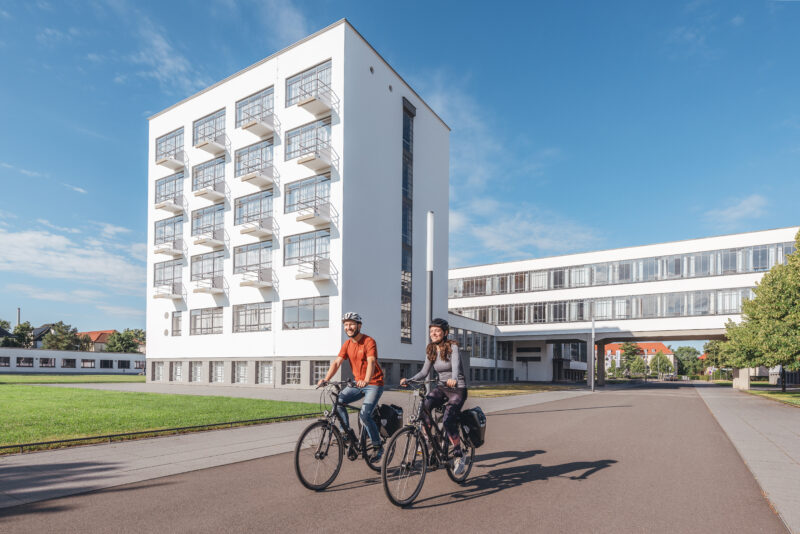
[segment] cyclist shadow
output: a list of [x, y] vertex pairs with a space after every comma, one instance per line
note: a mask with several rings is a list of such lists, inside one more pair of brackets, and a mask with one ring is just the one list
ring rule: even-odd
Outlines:
[[[490, 495], [531, 482], [559, 477], [574, 480], [583, 480], [603, 469], [607, 468], [616, 463], [616, 460], [604, 459], [604, 460], [581, 462], [571, 462], [563, 464], [550, 466], [544, 466], [540, 464], [532, 464], [492, 470], [485, 474], [472, 478], [458, 490], [422, 499], [413, 504], [408, 508], [415, 509], [430, 508], [452, 504]], [[447, 499], [446, 503], [441, 501]]]
[[[478, 455], [475, 456], [473, 463], [476, 467], [496, 467], [505, 464], [512, 463], [533, 457], [533, 456], [546, 453], [544, 450], [534, 450], [530, 451], [505, 451], [493, 453]], [[501, 460], [494, 463], [485, 463], [492, 460]]]

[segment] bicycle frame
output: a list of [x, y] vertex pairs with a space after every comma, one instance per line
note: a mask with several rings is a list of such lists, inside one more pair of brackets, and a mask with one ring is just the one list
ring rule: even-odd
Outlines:
[[[339, 397], [345, 386], [354, 386], [352, 380], [340, 382], [329, 382], [327, 385], [333, 388], [326, 393], [330, 394], [333, 401], [330, 413], [326, 409], [322, 420], [326, 420], [333, 426], [337, 420], [345, 433], [344, 438], [348, 440], [347, 430], [349, 429], [353, 434], [355, 440], [348, 445], [357, 453], [364, 454], [365, 452], [361, 447], [362, 438], [367, 429], [362, 424], [361, 431], [358, 436], [353, 431], [348, 421], [344, 421], [338, 409], [340, 407], [347, 409], [348, 405], [340, 402]], [[327, 447], [330, 448], [330, 439], [329, 437]]]
[[[425, 396], [424, 387], [425, 385], [438, 382], [431, 380], [424, 381], [407, 381], [407, 383], [417, 391], [413, 393], [419, 397], [416, 413], [410, 418], [409, 422], [411, 426], [415, 426], [422, 432], [424, 431], [428, 437], [428, 441], [431, 445], [432, 453], [438, 463], [443, 464], [447, 459], [447, 448], [449, 448], [449, 439], [441, 428], [434, 415], [430, 410], [426, 408], [424, 402]], [[429, 428], [425, 425], [422, 416], [424, 412], [433, 423]], [[445, 443], [446, 447], [444, 450], [441, 446], [440, 443]], [[418, 384], [416, 388], [414, 384]], [[434, 435], [430, 435], [432, 431]]]

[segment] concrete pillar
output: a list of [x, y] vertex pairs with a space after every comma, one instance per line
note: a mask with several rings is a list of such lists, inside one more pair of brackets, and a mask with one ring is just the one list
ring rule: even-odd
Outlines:
[[733, 370], [733, 388], [743, 390], [750, 390], [750, 368], [738, 369], [738, 368]]
[[603, 340], [596, 340], [597, 351], [596, 362], [596, 373], [597, 377], [596, 386], [605, 386], [605, 348], [606, 342]]

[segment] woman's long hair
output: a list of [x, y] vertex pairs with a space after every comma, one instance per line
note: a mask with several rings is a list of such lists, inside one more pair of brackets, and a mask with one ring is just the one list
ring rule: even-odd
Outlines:
[[437, 343], [430, 342], [426, 348], [426, 353], [428, 361], [434, 362], [438, 352], [442, 360], [449, 362], [451, 358], [452, 350], [452, 346], [458, 343], [454, 340], [450, 340], [444, 337], [441, 342]]

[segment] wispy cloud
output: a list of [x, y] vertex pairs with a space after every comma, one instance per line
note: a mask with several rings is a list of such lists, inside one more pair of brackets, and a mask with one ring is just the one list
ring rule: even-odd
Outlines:
[[9, 12], [2, 9], [0, 9], [0, 18], [11, 19], [12, 17], [10, 13]]
[[262, 6], [261, 17], [267, 27], [265, 33], [276, 47], [285, 47], [305, 37], [311, 33], [308, 21], [304, 14], [289, 0], [268, 0], [258, 3]]
[[29, 177], [46, 177], [49, 176], [45, 173], [40, 172], [18, 167], [5, 162], [0, 162], [0, 167], [8, 169]]
[[38, 31], [36, 35], [36, 40], [43, 45], [53, 45], [70, 41], [75, 37], [79, 36], [81, 32], [78, 28], [72, 27], [69, 28], [64, 31], [54, 28], [47, 27]]
[[102, 54], [94, 53], [89, 53], [86, 55], [86, 59], [93, 63], [102, 63], [105, 59], [103, 55]]
[[130, 233], [132, 231], [130, 229], [123, 227], [114, 225], [109, 223], [102, 222], [90, 221], [94, 224], [100, 227], [101, 231], [101, 236], [108, 239], [114, 238], [118, 234]]
[[36, 222], [48, 228], [62, 232], [74, 234], [82, 233], [80, 229], [68, 227], [63, 227], [55, 225], [45, 219], [37, 219]]
[[12, 292], [20, 294], [28, 298], [57, 302], [68, 302], [95, 303], [108, 296], [105, 292], [93, 290], [77, 289], [68, 291], [47, 289], [26, 284], [7, 284], [4, 289]]
[[111, 315], [123, 317], [140, 317], [145, 315], [145, 310], [140, 308], [135, 308], [118, 306], [104, 305], [98, 305], [97, 308]]
[[758, 194], [753, 194], [741, 199], [733, 199], [729, 200], [726, 206], [721, 208], [709, 210], [705, 216], [707, 221], [711, 224], [718, 227], [734, 230], [742, 223], [746, 221], [759, 218], [765, 215], [768, 202], [766, 198]]
[[87, 194], [89, 192], [88, 191], [80, 187], [76, 186], [66, 183], [62, 183], [63, 186], [73, 191], [83, 194]]

